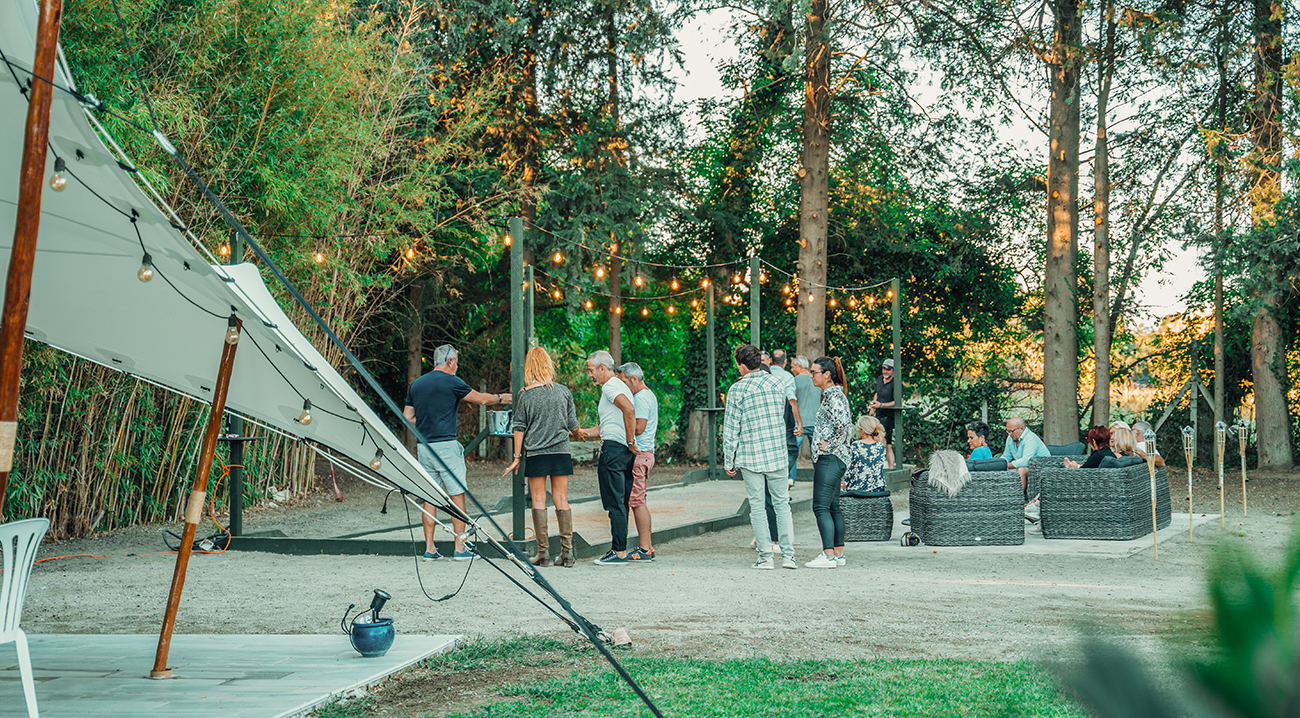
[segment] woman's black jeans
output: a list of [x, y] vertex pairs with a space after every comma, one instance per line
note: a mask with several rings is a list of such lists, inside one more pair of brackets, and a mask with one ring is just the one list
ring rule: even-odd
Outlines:
[[845, 464], [838, 458], [833, 455], [826, 454], [820, 456], [814, 465], [813, 490], [813, 510], [821, 537], [823, 551], [844, 545], [845, 528], [839, 501], [841, 483], [846, 470]]

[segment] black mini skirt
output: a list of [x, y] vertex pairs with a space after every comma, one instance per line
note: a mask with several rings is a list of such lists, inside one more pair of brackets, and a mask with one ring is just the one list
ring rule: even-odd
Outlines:
[[563, 476], [573, 475], [572, 455], [567, 453], [553, 453], [525, 457], [524, 472], [526, 477]]

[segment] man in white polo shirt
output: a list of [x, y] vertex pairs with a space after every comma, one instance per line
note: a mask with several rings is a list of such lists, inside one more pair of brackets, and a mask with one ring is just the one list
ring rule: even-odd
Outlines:
[[628, 503], [638, 532], [638, 548], [628, 554], [629, 562], [646, 562], [655, 560], [655, 551], [652, 544], [652, 532], [651, 515], [647, 505], [647, 487], [649, 471], [655, 466], [655, 441], [658, 419], [658, 405], [656, 396], [646, 385], [642, 368], [637, 363], [629, 362], [618, 367], [619, 376], [633, 393], [636, 430], [636, 455], [632, 469], [633, 481]]
[[602, 441], [597, 469], [602, 506], [609, 514], [611, 534], [611, 549], [592, 563], [603, 566], [623, 566], [627, 564], [627, 552], [626, 547], [629, 497], [631, 492], [635, 439], [635, 417], [632, 394], [626, 384], [617, 377], [612, 354], [603, 350], [592, 353], [587, 360], [587, 372], [592, 381], [602, 388], [598, 408], [599, 426], [575, 429], [573, 437], [585, 440], [598, 437]]

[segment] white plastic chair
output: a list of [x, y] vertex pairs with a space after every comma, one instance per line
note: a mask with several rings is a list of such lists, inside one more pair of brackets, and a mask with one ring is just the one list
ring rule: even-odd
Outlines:
[[21, 677], [29, 718], [38, 718], [38, 714], [32, 667], [25, 632], [19, 627], [28, 581], [40, 543], [48, 528], [50, 522], [44, 517], [0, 524], [0, 552], [3, 562], [2, 582], [0, 582], [0, 643], [15, 642], [16, 646]]

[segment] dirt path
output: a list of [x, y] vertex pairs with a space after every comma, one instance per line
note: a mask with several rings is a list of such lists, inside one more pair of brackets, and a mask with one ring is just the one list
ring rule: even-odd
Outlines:
[[[581, 611], [606, 630], [625, 625], [639, 651], [710, 657], [866, 657], [921, 656], [1000, 660], [1034, 657], [1070, 646], [1082, 624], [1098, 622], [1148, 647], [1158, 635], [1197, 646], [1207, 609], [1204, 576], [1212, 550], [1221, 543], [1246, 544], [1271, 560], [1282, 553], [1300, 507], [1293, 490], [1299, 476], [1257, 476], [1251, 481], [1250, 519], [1230, 506], [1226, 530], [1216, 521], [1198, 531], [1196, 542], [1162, 541], [1158, 563], [1148, 550], [1130, 557], [982, 555], [921, 547], [914, 552], [887, 551], [879, 544], [849, 544], [849, 566], [831, 571], [751, 571], [750, 532], [744, 527], [663, 544], [655, 564], [604, 569], [585, 562], [572, 569], [547, 569], [546, 577]], [[458, 633], [496, 637], [523, 633], [565, 635], [569, 629], [485, 563], [416, 563], [413, 559], [366, 556], [293, 556], [229, 553], [194, 556], [177, 624], [178, 633], [330, 633], [349, 603], [368, 603], [371, 588], [382, 587], [395, 597], [389, 608], [400, 633]], [[73, 558], [41, 563], [34, 569], [23, 623], [28, 632], [149, 633], [157, 631], [175, 559], [161, 545], [158, 526], [43, 547], [41, 557], [93, 552], [106, 558]], [[375, 516], [383, 494], [347, 485], [343, 505], [322, 494], [292, 506], [249, 513], [249, 528], [310, 527], [332, 536], [333, 526], [365, 521], [374, 526], [399, 524], [399, 515]], [[795, 515], [800, 560], [810, 559], [816, 539], [811, 513]], [[453, 591], [469, 568], [469, 578], [459, 596], [437, 604], [423, 598], [419, 580], [435, 598]], [[1217, 488], [1206, 488], [1197, 509], [1218, 508]], [[1175, 472], [1174, 510], [1185, 507], [1185, 473], [1181, 501]], [[491, 481], [485, 469], [470, 482]]]

